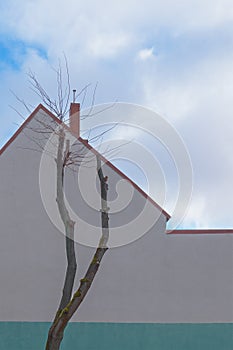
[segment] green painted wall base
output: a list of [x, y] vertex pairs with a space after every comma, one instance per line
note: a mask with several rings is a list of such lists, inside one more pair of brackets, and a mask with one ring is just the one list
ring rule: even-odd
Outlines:
[[[128, 350], [220, 350], [233, 350], [233, 324], [157, 324], [107, 323], [70, 323], [66, 331], [62, 345], [61, 350]], [[0, 322], [0, 350], [43, 350], [45, 347], [46, 336], [49, 328], [49, 323], [41, 322]]]

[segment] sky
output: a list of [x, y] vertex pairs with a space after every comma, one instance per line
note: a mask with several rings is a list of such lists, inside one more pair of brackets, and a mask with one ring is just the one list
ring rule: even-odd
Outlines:
[[[1, 20], [0, 25], [0, 84], [1, 104], [0, 119], [1, 123], [0, 136], [1, 147], [16, 130], [22, 119], [15, 109], [27, 117], [27, 113], [11, 91], [33, 107], [37, 106], [41, 101], [30, 91], [27, 74], [30, 70], [35, 73], [39, 80], [52, 96], [56, 90], [53, 67], [57, 67], [59, 59], [63, 60], [64, 52], [68, 60], [71, 86], [79, 91], [87, 84], [92, 84], [87, 100], [91, 101], [93, 87], [98, 81], [98, 87], [95, 94], [95, 103], [100, 104], [115, 101], [140, 105], [160, 113], [173, 127], [183, 140], [190, 155], [193, 172], [193, 185], [192, 198], [181, 227], [233, 228], [233, 188], [232, 184], [233, 172], [233, 122], [233, 6], [231, 0], [190, 0], [182, 1], [162, 0], [155, 1], [147, 0], [143, 2], [127, 0], [97, 1], [24, 0], [0, 1]], [[140, 171], [137, 175], [136, 166], [122, 163], [123, 169], [140, 184]], [[168, 177], [169, 198], [177, 194], [172, 189], [172, 180], [167, 167], [163, 170]], [[172, 214], [172, 205], [165, 208]]]

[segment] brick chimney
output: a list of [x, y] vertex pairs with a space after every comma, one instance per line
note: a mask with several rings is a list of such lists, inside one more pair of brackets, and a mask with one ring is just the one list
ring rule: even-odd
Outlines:
[[70, 106], [69, 123], [70, 128], [73, 134], [77, 137], [81, 136], [80, 135], [80, 104], [78, 103], [71, 103]]

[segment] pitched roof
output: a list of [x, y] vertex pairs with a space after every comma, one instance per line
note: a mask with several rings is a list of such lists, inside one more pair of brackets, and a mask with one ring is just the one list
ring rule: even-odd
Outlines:
[[[89, 144], [87, 140], [85, 140], [80, 137], [78, 139], [81, 143], [95, 154], [97, 155], [98, 154], [104, 163], [116, 172], [124, 179], [128, 181], [137, 191], [141, 193], [142, 196], [148, 200], [158, 209], [166, 217], [167, 221], [169, 220], [171, 216], [162, 208], [147, 194], [132, 180], [128, 177], [120, 170], [109, 161]], [[37, 107], [23, 123], [19, 128], [7, 142], [0, 150], [0, 155], [9, 147], [26, 126], [35, 116], [40, 110], [44, 111], [47, 115], [51, 117], [53, 120], [59, 124], [63, 123], [52, 113], [45, 107], [41, 104], [40, 103]], [[66, 125], [64, 126], [72, 133], [71, 129]]]

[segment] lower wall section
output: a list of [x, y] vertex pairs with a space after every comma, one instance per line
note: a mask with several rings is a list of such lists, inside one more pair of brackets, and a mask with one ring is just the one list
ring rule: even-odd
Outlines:
[[[143, 324], [121, 323], [70, 323], [66, 331], [61, 348], [61, 350], [73, 350], [77, 349], [88, 350], [132, 350], [196, 350], [232, 350], [233, 346], [233, 324]], [[49, 328], [49, 323], [43, 322], [0, 322], [0, 350], [41, 350], [45, 349], [46, 336]]]

